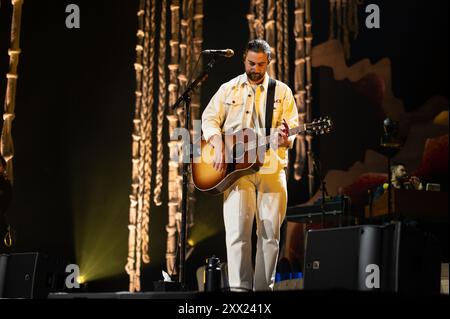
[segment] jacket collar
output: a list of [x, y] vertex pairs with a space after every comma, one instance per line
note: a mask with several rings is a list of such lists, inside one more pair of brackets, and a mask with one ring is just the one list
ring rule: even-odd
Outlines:
[[[269, 80], [269, 76], [267, 72], [266, 71], [263, 82], [257, 86], [261, 86], [263, 87], [265, 92], [267, 91], [268, 87]], [[246, 73], [243, 73], [240, 78], [240, 86], [251, 85], [249, 81]]]

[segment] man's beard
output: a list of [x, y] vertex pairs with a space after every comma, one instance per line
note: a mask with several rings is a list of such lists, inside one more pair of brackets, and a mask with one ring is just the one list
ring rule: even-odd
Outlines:
[[251, 81], [258, 82], [263, 78], [265, 74], [263, 73], [247, 73], [247, 76]]

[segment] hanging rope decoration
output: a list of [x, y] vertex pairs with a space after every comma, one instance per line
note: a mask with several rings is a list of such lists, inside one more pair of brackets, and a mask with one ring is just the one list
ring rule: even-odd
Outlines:
[[[179, 167], [178, 159], [179, 149], [179, 141], [169, 141], [169, 152], [170, 156], [169, 161], [168, 195], [169, 199], [168, 208], [168, 223], [166, 226], [167, 236], [166, 259], [166, 267], [169, 275], [177, 275], [176, 260], [176, 251], [177, 243], [176, 239], [177, 227], [177, 215], [179, 208], [180, 194], [179, 189], [181, 189], [180, 181], [180, 177], [178, 173]], [[180, 8], [180, 0], [172, 0], [170, 5], [171, 17], [171, 28], [170, 51], [171, 58], [169, 66], [169, 105], [173, 105], [177, 101], [178, 89], [179, 52], [179, 42], [180, 20], [179, 12]], [[178, 118], [172, 111], [167, 117], [169, 124], [169, 133], [171, 136], [178, 125]]]
[[[298, 110], [300, 123], [306, 123], [307, 121], [306, 95], [305, 74], [306, 51], [305, 46], [305, 0], [295, 0], [295, 20], [294, 25], [295, 49], [295, 59], [294, 82], [294, 94]], [[307, 150], [306, 147], [306, 140], [304, 135], [298, 135], [296, 138], [296, 157], [293, 165], [294, 167], [294, 177], [297, 181], [301, 179], [305, 168]]]
[[[282, 39], [283, 35], [283, 28], [282, 11], [282, 7], [283, 5], [282, 1], [277, 1], [276, 6], [277, 17], [276, 22], [277, 40]], [[282, 57], [278, 59], [277, 60], [277, 74], [279, 79], [282, 79], [283, 77], [284, 72], [282, 63], [283, 51], [283, 41], [276, 41], [276, 57]]]
[[142, 209], [139, 200], [139, 191], [141, 182], [139, 166], [140, 166], [140, 155], [141, 123], [140, 116], [142, 105], [142, 89], [143, 83], [142, 79], [143, 65], [143, 53], [144, 49], [143, 45], [145, 36], [144, 29], [145, 0], [140, 0], [139, 9], [137, 14], [138, 18], [137, 44], [136, 47], [136, 60], [134, 65], [136, 78], [135, 105], [135, 111], [133, 121], [132, 146], [132, 181], [130, 199], [129, 222], [128, 228], [129, 230], [127, 263], [125, 269], [129, 277], [129, 291], [132, 292], [136, 291], [137, 286], [140, 286], [139, 277], [136, 268], [136, 251], [137, 229], [137, 220], [138, 210]]
[[274, 51], [278, 47], [276, 39], [275, 20], [275, 8], [276, 8], [274, 0], [268, 0], [267, 7], [267, 17], [265, 25], [265, 29], [266, 41], [270, 45], [271, 49], [271, 56], [274, 58], [269, 62], [267, 73], [268, 71], [269, 76], [273, 78], [280, 77], [280, 74], [277, 74], [277, 70], [276, 67], [280, 59], [279, 60], [280, 55]]
[[[289, 83], [289, 48], [288, 13], [288, 0], [280, 0], [276, 2], [276, 41], [271, 39], [267, 36], [268, 44], [273, 42], [276, 47], [276, 55], [274, 55], [276, 64], [277, 72], [277, 78], [287, 84]], [[270, 29], [269, 28], [268, 22], [267, 25], [266, 29]], [[272, 5], [269, 1], [269, 7]], [[265, 33], [267, 34], [270, 32], [269, 30]]]
[[148, 254], [150, 201], [152, 170], [152, 113], [154, 100], [153, 95], [155, 48], [155, 0], [141, 0], [139, 7], [138, 16], [139, 29], [137, 33], [138, 43], [136, 50], [136, 61], [135, 65], [137, 86], [136, 93], [136, 100], [133, 132], [132, 137], [133, 142], [132, 149], [132, 191], [130, 198], [129, 249], [127, 263], [125, 268], [130, 278], [129, 290], [132, 292], [141, 290], [140, 280], [141, 262], [150, 263], [150, 258]]
[[153, 156], [152, 155], [152, 135], [153, 123], [152, 118], [153, 114], [154, 94], [154, 67], [156, 59], [155, 54], [155, 41], [156, 33], [155, 22], [156, 0], [151, 0], [151, 15], [150, 19], [151, 23], [151, 27], [147, 37], [150, 39], [150, 47], [147, 83], [148, 91], [147, 102], [145, 110], [142, 120], [145, 123], [144, 128], [144, 137], [145, 135], [144, 144], [145, 149], [144, 162], [144, 198], [142, 220], [142, 246], [141, 250], [142, 254], [142, 259], [144, 263], [150, 263], [150, 258], [148, 253], [149, 235], [149, 222], [150, 204]]
[[357, 37], [359, 32], [358, 7], [363, 4], [363, 0], [329, 0], [329, 40], [336, 39], [343, 44], [346, 59], [350, 59], [351, 45], [350, 37], [354, 41]]
[[284, 76], [285, 72], [283, 64], [283, 33], [284, 29], [283, 18], [284, 17], [283, 12], [283, 1], [277, 1], [276, 6], [277, 4], [277, 10], [276, 8], [277, 16], [276, 24], [277, 34], [276, 49], [277, 65], [277, 72], [278, 78], [282, 81], [284, 81]]
[[162, 0], [161, 19], [159, 50], [158, 64], [159, 78], [159, 94], [158, 105], [157, 128], [157, 152], [156, 175], [156, 183], [154, 193], [154, 201], [155, 205], [160, 206], [162, 205], [161, 196], [163, 181], [163, 161], [164, 157], [163, 150], [163, 129], [166, 101], [166, 65], [165, 67], [166, 59], [166, 40], [167, 0]]
[[[311, 61], [312, 43], [312, 38], [311, 5], [309, 0], [296, 0], [295, 5], [295, 20], [294, 33], [296, 45], [295, 51], [294, 92], [298, 109], [300, 123], [309, 123], [311, 120], [312, 104], [312, 65]], [[312, 196], [314, 189], [314, 174], [312, 162], [312, 135], [297, 135], [296, 140], [296, 158], [294, 164], [294, 179], [299, 180], [302, 178], [305, 167], [306, 159], [308, 162], [308, 181], [309, 195]]]
[[[189, 28], [190, 22], [188, 12], [188, 4], [189, 0], [182, 0], [181, 12], [180, 41], [180, 57], [178, 79], [179, 89], [179, 93], [183, 92], [186, 89], [187, 85], [190, 60], [190, 49], [188, 41], [189, 37]], [[183, 157], [183, 148], [180, 140], [178, 151], [178, 160], [179, 164], [177, 173], [179, 177], [179, 184], [178, 188], [179, 192], [178, 200], [178, 208], [176, 216], [178, 238], [180, 241], [181, 227], [181, 222], [182, 216], [181, 212], [182, 202], [182, 181], [183, 177], [182, 173], [183, 163], [182, 161]], [[185, 108], [180, 107], [176, 111], [178, 118], [179, 127], [187, 128], [185, 121]], [[187, 224], [186, 226], [185, 233], [188, 239], [188, 235]], [[181, 244], [179, 240], [178, 247]], [[176, 272], [179, 273], [179, 268]], [[186, 222], [188, 218], [186, 215]]]
[[289, 39], [288, 10], [288, 0], [283, 0], [283, 44], [284, 50], [283, 59], [284, 73], [283, 82], [287, 84], [289, 84]]
[[[187, 86], [188, 79], [190, 78], [192, 66], [193, 38], [193, 34], [194, 0], [182, 0], [181, 32], [179, 74], [178, 73], [179, 89], [181, 92], [185, 90]], [[186, 127], [184, 122], [185, 118], [184, 113], [184, 108], [180, 108], [177, 110], [178, 118], [179, 122], [182, 127]]]
[[249, 7], [249, 12], [246, 16], [248, 24], [249, 30], [249, 39], [254, 39], [256, 38], [255, 27], [255, 0], [250, 0]]
[[263, 0], [256, 0], [256, 12], [255, 29], [256, 37], [259, 39], [264, 39], [265, 31], [264, 27], [265, 25], [265, 17], [264, 13], [265, 5], [265, 1]]
[[[188, 21], [187, 20], [187, 8], [188, 0], [182, 1], [180, 21], [181, 22], [180, 31], [180, 52], [179, 71], [178, 76], [179, 92], [183, 92], [185, 90], [187, 81], [188, 81], [187, 74], [187, 64], [189, 63], [188, 59], [187, 44], [186, 40], [187, 36]], [[183, 108], [178, 108], [176, 111], [180, 125], [181, 127], [185, 127], [184, 118], [185, 120]], [[181, 174], [181, 164], [179, 173]], [[180, 204], [181, 202], [181, 195], [180, 197]]]
[[[305, 30], [305, 39], [306, 43], [305, 48], [306, 76], [305, 82], [306, 96], [305, 102], [306, 104], [306, 120], [309, 124], [312, 119], [312, 63], [311, 59], [312, 51], [312, 42], [313, 38], [312, 33], [311, 8], [311, 0], [304, 1], [305, 9], [305, 24], [304, 22]], [[307, 145], [308, 167], [308, 180], [309, 196], [312, 197], [315, 190], [314, 187], [314, 176], [313, 154], [312, 145], [313, 135], [308, 134], [306, 137]]]
[[[186, 70], [185, 68], [186, 79], [190, 78], [193, 66], [192, 64], [193, 54], [193, 28], [194, 6], [194, 0], [188, 0], [183, 2], [187, 4], [186, 11], [183, 12], [184, 19], [186, 22], [186, 32], [185, 36], [186, 52]], [[185, 85], [188, 85], [187, 80]]]
[[4, 105], [3, 124], [0, 143], [0, 151], [7, 164], [6, 169], [9, 181], [13, 182], [13, 164], [12, 160], [14, 156], [14, 147], [12, 135], [12, 123], [15, 117], [15, 103], [18, 72], [19, 56], [21, 52], [20, 45], [20, 35], [23, 0], [11, 0], [13, 8], [11, 27], [11, 35], [10, 42], [11, 46], [8, 52], [10, 58], [9, 63], [9, 70], [6, 76], [7, 78], [7, 86]]

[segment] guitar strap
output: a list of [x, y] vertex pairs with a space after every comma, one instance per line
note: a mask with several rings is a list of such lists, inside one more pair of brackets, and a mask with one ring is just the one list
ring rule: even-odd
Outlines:
[[270, 130], [272, 126], [272, 122], [274, 105], [274, 98], [275, 94], [276, 80], [269, 78], [266, 106], [265, 119], [266, 136], [270, 136]]

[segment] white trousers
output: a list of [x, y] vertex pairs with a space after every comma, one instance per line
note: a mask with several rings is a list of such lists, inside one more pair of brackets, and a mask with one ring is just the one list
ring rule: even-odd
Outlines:
[[[285, 172], [283, 169], [273, 174], [256, 173], [251, 175], [243, 176], [224, 193], [224, 221], [226, 236], [227, 258], [229, 283], [230, 289], [236, 288], [252, 290], [272, 290], [274, 285], [277, 260], [279, 251], [280, 228], [286, 213], [287, 201], [287, 185]], [[252, 245], [251, 241], [253, 221], [256, 216], [257, 233], [255, 270], [253, 273], [252, 258]]]

